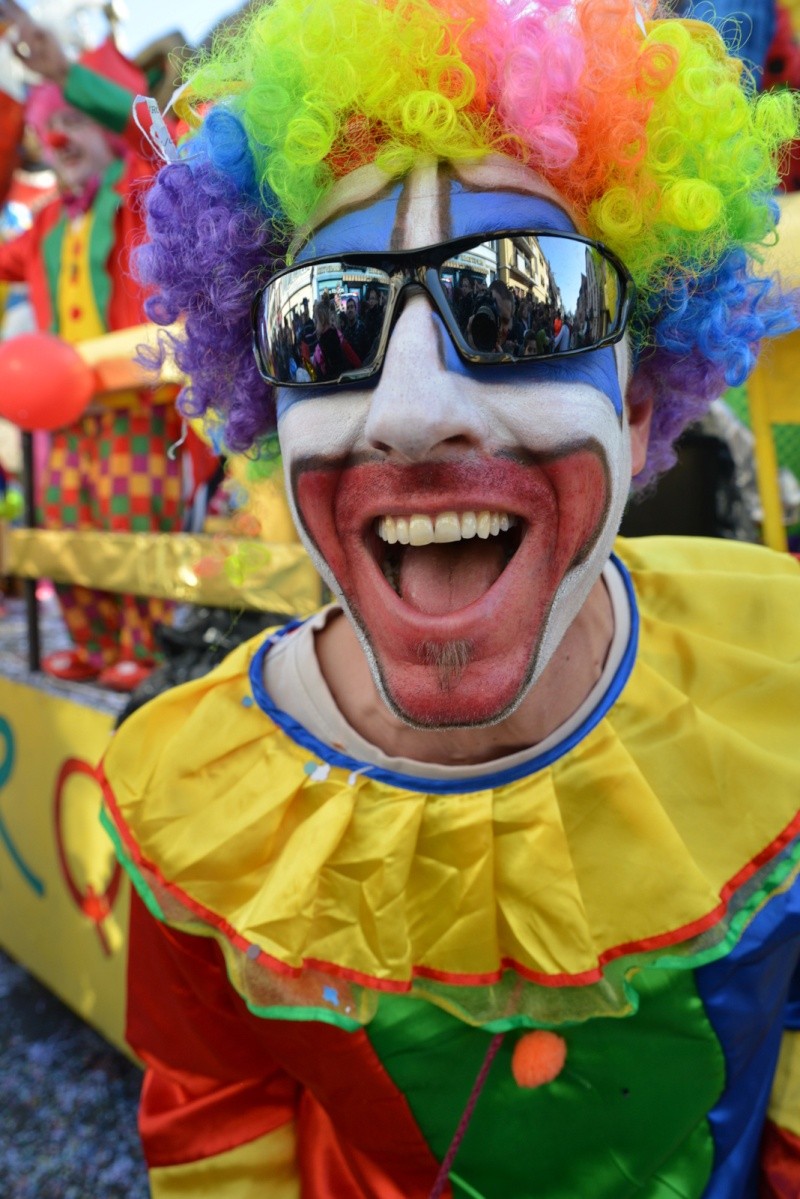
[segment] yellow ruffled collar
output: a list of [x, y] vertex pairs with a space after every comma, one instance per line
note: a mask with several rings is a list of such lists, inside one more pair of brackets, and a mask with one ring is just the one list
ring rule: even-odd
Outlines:
[[[145, 706], [115, 739], [106, 761], [109, 825], [150, 905], [173, 924], [218, 935], [234, 981], [254, 1009], [268, 1014], [299, 1005], [344, 1021], [366, 1019], [381, 990], [412, 990], [452, 1007], [466, 1019], [497, 1024], [520, 1016], [547, 1023], [628, 1009], [632, 998], [625, 981], [642, 961], [666, 960], [694, 965], [725, 952], [760, 904], [796, 872], [800, 776], [791, 698], [797, 694], [797, 667], [786, 666], [787, 637], [796, 638], [797, 577], [782, 567], [751, 586], [718, 554], [700, 587], [690, 546], [679, 552], [670, 540], [659, 556], [640, 543], [626, 553], [641, 604], [641, 648], [621, 696], [575, 745], [523, 777], [453, 793], [416, 790], [320, 758], [254, 703], [248, 673], [260, 645], [241, 646], [216, 672]], [[723, 620], [730, 604], [737, 618]]]

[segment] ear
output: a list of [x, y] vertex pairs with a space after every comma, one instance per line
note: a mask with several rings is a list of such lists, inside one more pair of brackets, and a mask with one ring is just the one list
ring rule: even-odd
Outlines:
[[618, 373], [627, 411], [631, 454], [631, 473], [634, 478], [643, 468], [645, 463], [654, 403], [654, 397], [649, 387], [640, 385], [636, 373], [628, 334], [614, 346]]
[[638, 395], [634, 404], [629, 404], [629, 432], [631, 448], [631, 464], [633, 478], [643, 469], [645, 464], [653, 410], [653, 395]]

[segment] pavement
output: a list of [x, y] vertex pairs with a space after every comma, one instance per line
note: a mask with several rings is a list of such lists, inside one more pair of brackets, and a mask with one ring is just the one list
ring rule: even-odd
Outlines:
[[9, 957], [0, 950], [0, 1199], [149, 1199], [147, 1176], [136, 1127], [136, 1115], [142, 1072], [91, 1029]]

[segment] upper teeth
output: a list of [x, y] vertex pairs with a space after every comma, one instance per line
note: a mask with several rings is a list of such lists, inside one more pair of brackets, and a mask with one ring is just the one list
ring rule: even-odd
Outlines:
[[446, 543], [476, 537], [483, 539], [507, 530], [517, 522], [516, 516], [505, 513], [483, 511], [458, 513], [450, 510], [434, 517], [420, 514], [413, 514], [407, 517], [384, 516], [377, 521], [377, 533], [380, 538], [390, 544], [421, 546], [433, 543]]

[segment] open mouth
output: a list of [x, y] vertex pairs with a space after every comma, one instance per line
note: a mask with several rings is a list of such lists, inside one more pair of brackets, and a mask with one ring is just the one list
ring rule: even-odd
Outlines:
[[570, 569], [589, 553], [601, 531], [609, 495], [605, 457], [591, 442], [549, 459], [479, 456], [404, 466], [377, 461], [331, 463], [322, 458], [297, 462], [293, 475], [298, 510], [309, 540], [370, 647], [384, 697], [402, 718], [426, 727], [468, 726], [494, 720], [519, 697], [533, 670], [554, 595]]
[[367, 545], [388, 584], [402, 601], [423, 614], [439, 616], [460, 611], [484, 596], [500, 577], [519, 549], [525, 530], [525, 522], [515, 513], [486, 510], [451, 511], [436, 514], [416, 513], [378, 516], [368, 531]]
[[84, 155], [79, 151], [68, 150], [59, 152], [54, 163], [55, 169], [65, 175], [71, 175], [81, 170], [84, 164]]

